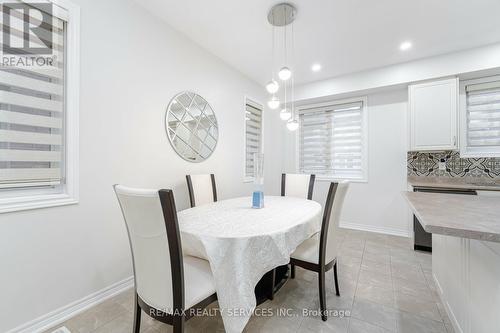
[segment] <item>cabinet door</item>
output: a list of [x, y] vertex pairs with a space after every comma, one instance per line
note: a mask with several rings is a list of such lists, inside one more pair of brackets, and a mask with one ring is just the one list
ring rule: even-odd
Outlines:
[[470, 328], [469, 332], [473, 333], [478, 332], [498, 332], [500, 325], [500, 247], [499, 243], [486, 242], [474, 240], [470, 240], [470, 267], [469, 271], [470, 277], [470, 288], [468, 294], [470, 298], [466, 302], [469, 306]]
[[458, 79], [454, 78], [452, 79], [441, 80], [412, 85], [409, 86], [410, 131], [410, 150], [448, 150], [457, 149], [457, 137]]

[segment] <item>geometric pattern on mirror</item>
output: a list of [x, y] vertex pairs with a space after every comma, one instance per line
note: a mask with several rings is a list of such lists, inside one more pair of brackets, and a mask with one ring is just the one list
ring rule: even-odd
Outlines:
[[166, 114], [166, 129], [169, 140], [172, 146], [179, 156], [188, 161], [193, 162], [201, 162], [207, 159], [214, 151], [218, 141], [218, 125], [213, 109], [205, 99], [196, 93], [186, 91], [178, 94], [172, 99], [168, 106]]

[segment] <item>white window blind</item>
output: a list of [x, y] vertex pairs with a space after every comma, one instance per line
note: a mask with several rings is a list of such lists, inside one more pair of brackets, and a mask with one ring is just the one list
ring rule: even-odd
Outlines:
[[466, 143], [468, 152], [478, 152], [476, 153], [486, 152], [490, 153], [497, 152], [497, 155], [500, 156], [500, 80], [496, 81], [466, 85]]
[[[48, 31], [53, 37], [53, 66], [32, 66], [0, 67], [0, 188], [18, 188], [38, 186], [51, 186], [61, 184], [64, 180], [65, 102], [65, 32], [66, 22], [53, 16], [52, 32]], [[15, 43], [15, 38], [20, 39], [18, 44], [22, 44], [22, 39], [26, 37], [21, 31], [11, 28], [11, 43]], [[31, 45], [37, 41], [30, 40]], [[38, 46], [43, 46], [41, 40]]]
[[330, 178], [353, 179], [364, 180], [366, 171], [365, 158], [366, 144], [364, 130], [366, 126], [363, 101], [307, 107], [299, 109], [299, 172], [315, 174], [321, 177]]
[[247, 100], [245, 107], [245, 178], [254, 178], [255, 156], [256, 153], [260, 154], [262, 151], [262, 106]]

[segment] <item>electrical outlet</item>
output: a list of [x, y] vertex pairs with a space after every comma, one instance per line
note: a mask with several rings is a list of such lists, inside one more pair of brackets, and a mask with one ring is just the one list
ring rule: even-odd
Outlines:
[[446, 170], [446, 163], [444, 162], [439, 162], [438, 165], [439, 170]]

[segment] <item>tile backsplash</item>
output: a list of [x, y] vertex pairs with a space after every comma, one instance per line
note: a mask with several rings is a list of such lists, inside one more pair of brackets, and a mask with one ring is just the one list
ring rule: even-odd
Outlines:
[[[500, 158], [461, 158], [459, 152], [451, 151], [441, 151], [439, 152], [408, 152], [407, 157], [407, 176], [414, 176], [447, 177], [472, 177], [477, 178], [500, 179]], [[439, 162], [445, 162], [445, 170], [439, 170]]]

